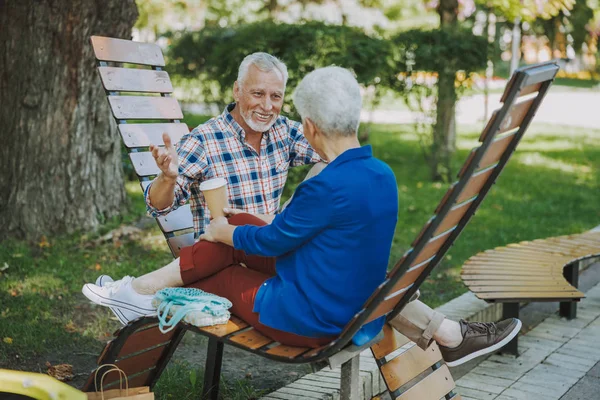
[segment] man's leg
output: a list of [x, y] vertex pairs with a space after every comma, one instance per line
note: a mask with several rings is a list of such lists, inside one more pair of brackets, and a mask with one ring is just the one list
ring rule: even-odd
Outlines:
[[462, 320], [458, 322], [447, 319], [444, 315], [432, 309], [420, 301], [416, 300], [407, 304], [400, 314], [390, 321], [391, 326], [416, 343], [420, 348], [425, 349], [435, 340], [438, 344], [443, 357], [447, 364], [451, 367], [460, 365], [476, 357], [498, 350], [511, 341], [519, 333], [521, 326], [521, 321], [517, 319], [509, 319], [495, 323], [466, 322]]

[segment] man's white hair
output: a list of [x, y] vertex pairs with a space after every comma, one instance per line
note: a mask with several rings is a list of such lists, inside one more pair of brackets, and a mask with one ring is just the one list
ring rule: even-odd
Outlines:
[[282, 76], [285, 86], [287, 82], [288, 76], [287, 68], [285, 64], [277, 58], [265, 52], [256, 52], [245, 57], [239, 67], [237, 81], [240, 86], [242, 85], [248, 73], [250, 66], [253, 65], [263, 72], [268, 72], [276, 69]]
[[302, 119], [308, 118], [327, 136], [351, 136], [357, 134], [359, 124], [362, 101], [359, 84], [349, 70], [335, 66], [316, 69], [304, 77], [293, 93], [293, 102]]

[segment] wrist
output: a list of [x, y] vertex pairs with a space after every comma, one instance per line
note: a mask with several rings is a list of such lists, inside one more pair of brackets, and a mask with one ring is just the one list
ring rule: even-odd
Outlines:
[[178, 176], [172, 177], [168, 176], [161, 172], [161, 173], [159, 176], [159, 178], [164, 182], [173, 185], [176, 183], [177, 177]]

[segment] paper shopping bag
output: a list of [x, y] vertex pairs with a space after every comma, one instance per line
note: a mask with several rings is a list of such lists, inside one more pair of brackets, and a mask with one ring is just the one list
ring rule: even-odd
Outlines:
[[[94, 380], [96, 391], [86, 393], [88, 400], [154, 400], [154, 394], [150, 392], [150, 390], [148, 386], [130, 388], [128, 385], [128, 380], [125, 372], [113, 364], [107, 364], [99, 367], [96, 371]], [[119, 388], [117, 389], [103, 390], [103, 382], [106, 375], [111, 372], [119, 372]], [[97, 381], [97, 375], [99, 370], [104, 367], [112, 367], [103, 373], [100, 382], [100, 390], [98, 390]], [[123, 381], [125, 381], [125, 388], [123, 388]]]

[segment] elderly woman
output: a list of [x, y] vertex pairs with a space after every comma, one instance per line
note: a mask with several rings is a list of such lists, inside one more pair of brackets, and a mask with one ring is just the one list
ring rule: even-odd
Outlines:
[[[181, 251], [180, 258], [159, 270], [135, 279], [128, 277], [103, 287], [90, 284], [84, 286], [83, 292], [91, 300], [99, 304], [121, 308], [133, 318], [142, 314], [149, 315], [154, 312], [151, 302], [154, 293], [164, 287], [175, 286], [194, 287], [229, 299], [233, 305], [231, 311], [264, 334], [281, 343], [307, 347], [318, 347], [341, 333], [342, 329], [384, 279], [398, 212], [397, 184], [391, 168], [372, 156], [371, 146], [361, 147], [357, 138], [361, 105], [359, 85], [349, 71], [338, 67], [328, 67], [311, 72], [300, 83], [293, 96], [294, 103], [302, 119], [305, 136], [311, 145], [328, 164], [320, 174], [300, 184], [290, 204], [267, 225], [262, 219], [247, 213], [214, 219], [196, 244]], [[376, 333], [383, 325], [382, 319], [372, 322], [369, 330]]]

